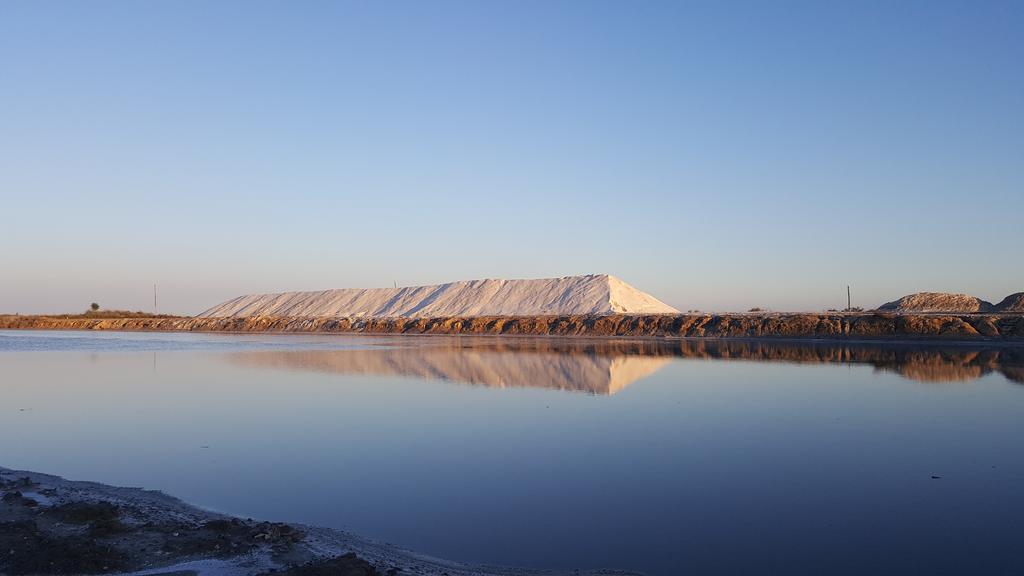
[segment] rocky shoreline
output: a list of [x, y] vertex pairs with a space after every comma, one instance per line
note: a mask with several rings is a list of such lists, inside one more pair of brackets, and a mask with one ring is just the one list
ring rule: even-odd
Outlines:
[[541, 316], [421, 318], [262, 317], [239, 318], [161, 317], [100, 318], [0, 315], [0, 329], [153, 331], [222, 332], [260, 333], [265, 332], [401, 334], [498, 335], [693, 338], [779, 338], [802, 339], [1024, 341], [1024, 314], [954, 314], [900, 313], [876, 311], [859, 313], [738, 313], [714, 314]]
[[561, 576], [569, 574], [627, 576], [628, 572], [607, 570], [563, 572], [502, 567], [476, 566], [432, 558], [331, 529], [231, 517], [191, 506], [163, 493], [135, 488], [121, 488], [88, 482], [76, 482], [44, 474], [0, 468], [0, 574], [11, 576], [38, 574], [116, 574], [122, 576], [392, 576], [407, 574], [426, 576]]

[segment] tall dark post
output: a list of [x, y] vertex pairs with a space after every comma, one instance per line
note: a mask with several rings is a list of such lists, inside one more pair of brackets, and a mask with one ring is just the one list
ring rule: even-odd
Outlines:
[[154, 307], [154, 315], [158, 314], [157, 299], [157, 285], [155, 284], [153, 285]]
[[848, 296], [848, 304], [847, 311], [850, 311], [852, 308], [852, 303], [851, 298], [850, 287], [848, 284], [847, 288]]

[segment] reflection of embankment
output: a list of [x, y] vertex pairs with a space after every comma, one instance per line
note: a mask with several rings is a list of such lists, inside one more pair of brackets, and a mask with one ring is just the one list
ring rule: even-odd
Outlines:
[[928, 382], [941, 382], [973, 380], [991, 372], [999, 372], [1013, 381], [1024, 382], [1024, 348], [1018, 347], [929, 346], [894, 344], [865, 344], [797, 343], [770, 341], [710, 341], [691, 340], [682, 342], [680, 356], [691, 358], [714, 358], [768, 362], [867, 364], [879, 369], [896, 373], [906, 378]]
[[952, 347], [886, 344], [805, 344], [768, 341], [684, 341], [679, 356], [695, 358], [716, 358], [774, 362], [868, 364], [880, 370], [893, 372], [910, 379], [926, 382], [947, 382], [972, 380], [992, 372], [999, 372], [1011, 380], [1024, 383], [1024, 348], [998, 348]]
[[392, 341], [397, 347], [353, 350], [307, 351], [266, 351], [231, 354], [232, 360], [246, 365], [349, 374], [391, 375], [444, 380], [493, 387], [532, 387], [613, 395], [632, 383], [657, 371], [673, 358], [738, 360], [768, 362], [864, 364], [914, 380], [928, 382], [969, 381], [992, 372], [999, 372], [1012, 381], [1024, 383], [1024, 348], [931, 347], [869, 344], [809, 344], [772, 341], [647, 340], [639, 341], [609, 340], [577, 340], [550, 338], [462, 338]]

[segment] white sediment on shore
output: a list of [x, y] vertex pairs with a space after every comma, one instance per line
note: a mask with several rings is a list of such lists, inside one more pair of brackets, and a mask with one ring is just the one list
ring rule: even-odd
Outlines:
[[[629, 572], [614, 570], [553, 570], [475, 565], [441, 559], [409, 551], [347, 532], [326, 528], [290, 524], [301, 537], [283, 548], [269, 536], [251, 550], [233, 556], [218, 550], [207, 552], [163, 552], [159, 541], [153, 540], [153, 533], [164, 527], [175, 532], [166, 534], [166, 538], [185, 539], [209, 521], [239, 519], [195, 507], [159, 492], [134, 488], [123, 488], [88, 482], [69, 481], [59, 477], [33, 472], [12, 470], [0, 467], [0, 497], [18, 491], [16, 501], [26, 494], [48, 493], [46, 500], [33, 502], [31, 507], [16, 511], [13, 503], [0, 505], [0, 522], [39, 518], [49, 508], [56, 505], [109, 503], [122, 511], [123, 530], [111, 536], [122, 550], [132, 549], [134, 569], [122, 572], [117, 576], [145, 576], [179, 574], [194, 574], [198, 576], [261, 576], [293, 566], [353, 553], [371, 564], [382, 574], [396, 573], [429, 576], [637, 576]], [[82, 529], [51, 524], [48, 529], [70, 530], [77, 535]], [[4, 482], [13, 482], [26, 488], [4, 487]], [[11, 554], [25, 552], [12, 549]]]
[[546, 279], [520, 280], [497, 280], [493, 279], [455, 282], [437, 285], [394, 288], [342, 289], [240, 296], [204, 311], [199, 317], [249, 317], [253, 316], [379, 318], [421, 318], [499, 316], [644, 314], [676, 314], [678, 310], [610, 275], [589, 275]]

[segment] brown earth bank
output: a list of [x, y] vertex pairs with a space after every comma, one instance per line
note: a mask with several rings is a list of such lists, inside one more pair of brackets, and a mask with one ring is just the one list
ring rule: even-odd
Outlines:
[[340, 531], [301, 525], [237, 518], [199, 509], [159, 492], [66, 480], [55, 476], [0, 468], [0, 574], [7, 576], [42, 575], [114, 574], [122, 576], [322, 576], [391, 576], [410, 573], [422, 576], [534, 576], [605, 575], [628, 576], [632, 573], [610, 570], [560, 572], [506, 567], [481, 567], [427, 557]]
[[1024, 340], [1024, 314], [943, 314], [866, 312], [862, 313], [781, 313], [498, 317], [432, 318], [364, 318], [297, 317], [202, 318], [188, 317], [93, 318], [52, 316], [0, 316], [0, 329], [237, 332], [302, 332], [325, 333], [491, 335], [668, 337], [699, 338], [881, 339], [886, 340], [925, 339], [979, 341]]

